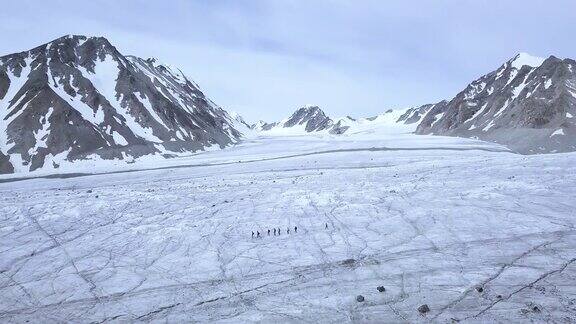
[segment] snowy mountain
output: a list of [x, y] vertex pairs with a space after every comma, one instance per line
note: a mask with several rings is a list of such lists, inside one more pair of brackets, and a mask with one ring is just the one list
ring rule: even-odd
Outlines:
[[251, 129], [258, 132], [263, 131], [267, 131], [278, 125], [278, 123], [268, 123], [262, 120], [259, 120], [259, 121], [255, 123], [250, 126]]
[[279, 126], [286, 128], [295, 127], [301, 127], [307, 132], [312, 132], [325, 130], [330, 128], [334, 123], [332, 119], [325, 115], [325, 113], [317, 106], [307, 106], [297, 110], [293, 115], [286, 120], [282, 122]]
[[[373, 117], [357, 119], [348, 116], [340, 118], [332, 118], [328, 116], [317, 106], [311, 106], [310, 105], [299, 109], [288, 118], [279, 122], [269, 123], [262, 121], [255, 123], [250, 127], [257, 132], [262, 132], [268, 135], [300, 135], [324, 133], [334, 135], [338, 135], [354, 133], [358, 131], [364, 132], [369, 129], [375, 130], [376, 128], [401, 126], [413, 123], [415, 117], [407, 118], [403, 118], [404, 115], [412, 114], [412, 110], [389, 110], [382, 114]], [[406, 122], [407, 119], [413, 122]]]
[[196, 85], [179, 71], [155, 60], [123, 55], [103, 37], [66, 36], [24, 52], [0, 57], [0, 173], [23, 172], [36, 170], [40, 168], [57, 168], [62, 164], [80, 160], [105, 160], [120, 159], [130, 161], [146, 155], [157, 154], [167, 157], [184, 152], [202, 150], [211, 146], [223, 147], [238, 141], [245, 123], [231, 116], [207, 98]]
[[526, 154], [576, 151], [576, 74], [576, 61], [569, 59], [559, 59], [553, 56], [546, 59], [538, 58], [523, 53], [517, 55], [496, 70], [475, 80], [454, 98], [448, 102], [442, 102], [431, 108], [417, 128], [417, 134], [431, 134], [478, 138], [503, 144], [518, 152]]
[[289, 117], [279, 122], [268, 123], [263, 121], [259, 121], [251, 126], [252, 129], [258, 132], [270, 132], [278, 134], [305, 134], [323, 131], [330, 131], [335, 125], [334, 121], [329, 117], [318, 107], [318, 106], [308, 105], [298, 109]]

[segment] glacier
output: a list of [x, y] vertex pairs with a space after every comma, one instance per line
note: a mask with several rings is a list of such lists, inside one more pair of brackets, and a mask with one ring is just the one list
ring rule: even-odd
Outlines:
[[[574, 212], [576, 208], [576, 153], [520, 156], [499, 145], [471, 139], [411, 134], [406, 128], [371, 128], [365, 125], [345, 135], [255, 135], [234, 147], [128, 167], [105, 168], [24, 178], [16, 174], [0, 176], [0, 322], [214, 322], [225, 323], [248, 322], [466, 322], [575, 321], [576, 236]], [[267, 235], [267, 229], [281, 228], [281, 235]], [[417, 311], [422, 304], [429, 307], [427, 314]], [[250, 235], [259, 230], [261, 239]]]

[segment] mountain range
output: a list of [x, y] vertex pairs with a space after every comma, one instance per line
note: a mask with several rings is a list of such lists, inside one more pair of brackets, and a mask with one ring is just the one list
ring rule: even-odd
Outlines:
[[[407, 109], [395, 122], [399, 124], [415, 126], [415, 134], [452, 136], [473, 138], [500, 143], [521, 154], [552, 153], [576, 151], [576, 61], [569, 59], [559, 59], [553, 56], [543, 59], [522, 52], [496, 70], [485, 75], [472, 82], [452, 99]], [[327, 131], [332, 134], [344, 134], [357, 121], [349, 117], [335, 121], [328, 117], [317, 107], [308, 107], [300, 109], [288, 119], [278, 123], [260, 123], [251, 127], [260, 131], [271, 131], [305, 125], [303, 129], [307, 132]], [[312, 115], [316, 117], [314, 121], [305, 118]], [[323, 123], [317, 123], [318, 118]]]
[[199, 87], [179, 70], [152, 58], [146, 59], [122, 54], [103, 37], [65, 36], [27, 51], [0, 57], [0, 173], [26, 172], [55, 167], [80, 161], [122, 160], [128, 163], [144, 156], [172, 157], [213, 148], [222, 148], [239, 142], [248, 134], [255, 132], [265, 134], [297, 134], [324, 133], [332, 135], [346, 134], [371, 123], [391, 125], [390, 121], [418, 134], [469, 137], [500, 143], [521, 154], [550, 153], [576, 151], [576, 61], [569, 59], [560, 59], [553, 56], [543, 60], [523, 53], [517, 55], [495, 70], [473, 81], [452, 99], [403, 110], [387, 111], [379, 116], [357, 119], [350, 117], [332, 119], [317, 106], [309, 105], [298, 109], [289, 117], [281, 121], [268, 123], [263, 121], [250, 125], [237, 114], [227, 112], [206, 97]]
[[298, 109], [289, 117], [279, 122], [268, 123], [261, 121], [251, 125], [250, 128], [258, 132], [277, 131], [287, 130], [290, 133], [308, 133], [325, 131], [331, 134], [342, 134], [350, 127], [345, 124], [345, 119], [335, 121], [326, 115], [324, 111], [317, 106], [309, 105]]

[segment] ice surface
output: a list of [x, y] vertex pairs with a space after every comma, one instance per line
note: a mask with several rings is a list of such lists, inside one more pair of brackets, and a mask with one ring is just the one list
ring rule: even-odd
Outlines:
[[[497, 145], [474, 140], [400, 133], [359, 133], [347, 136], [294, 136], [256, 137], [232, 148], [149, 164], [135, 164], [134, 168], [156, 168], [95, 175], [43, 178], [15, 181], [14, 175], [0, 178], [0, 322], [210, 322], [432, 322], [447, 323], [453, 319], [468, 322], [575, 322], [576, 237], [575, 227], [576, 153], [524, 156], [514, 154]], [[266, 235], [273, 226], [283, 229], [280, 236]], [[423, 316], [416, 309], [426, 303], [431, 311]], [[264, 233], [262, 238], [251, 238], [252, 230]], [[298, 226], [298, 232], [286, 233], [286, 228]], [[365, 302], [356, 302], [357, 294], [365, 297]]]

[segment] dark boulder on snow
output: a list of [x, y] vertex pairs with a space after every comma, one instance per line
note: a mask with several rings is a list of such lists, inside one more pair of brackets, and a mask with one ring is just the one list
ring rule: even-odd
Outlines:
[[426, 304], [424, 304], [419, 307], [418, 308], [418, 312], [422, 314], [428, 313], [430, 310], [429, 306]]

